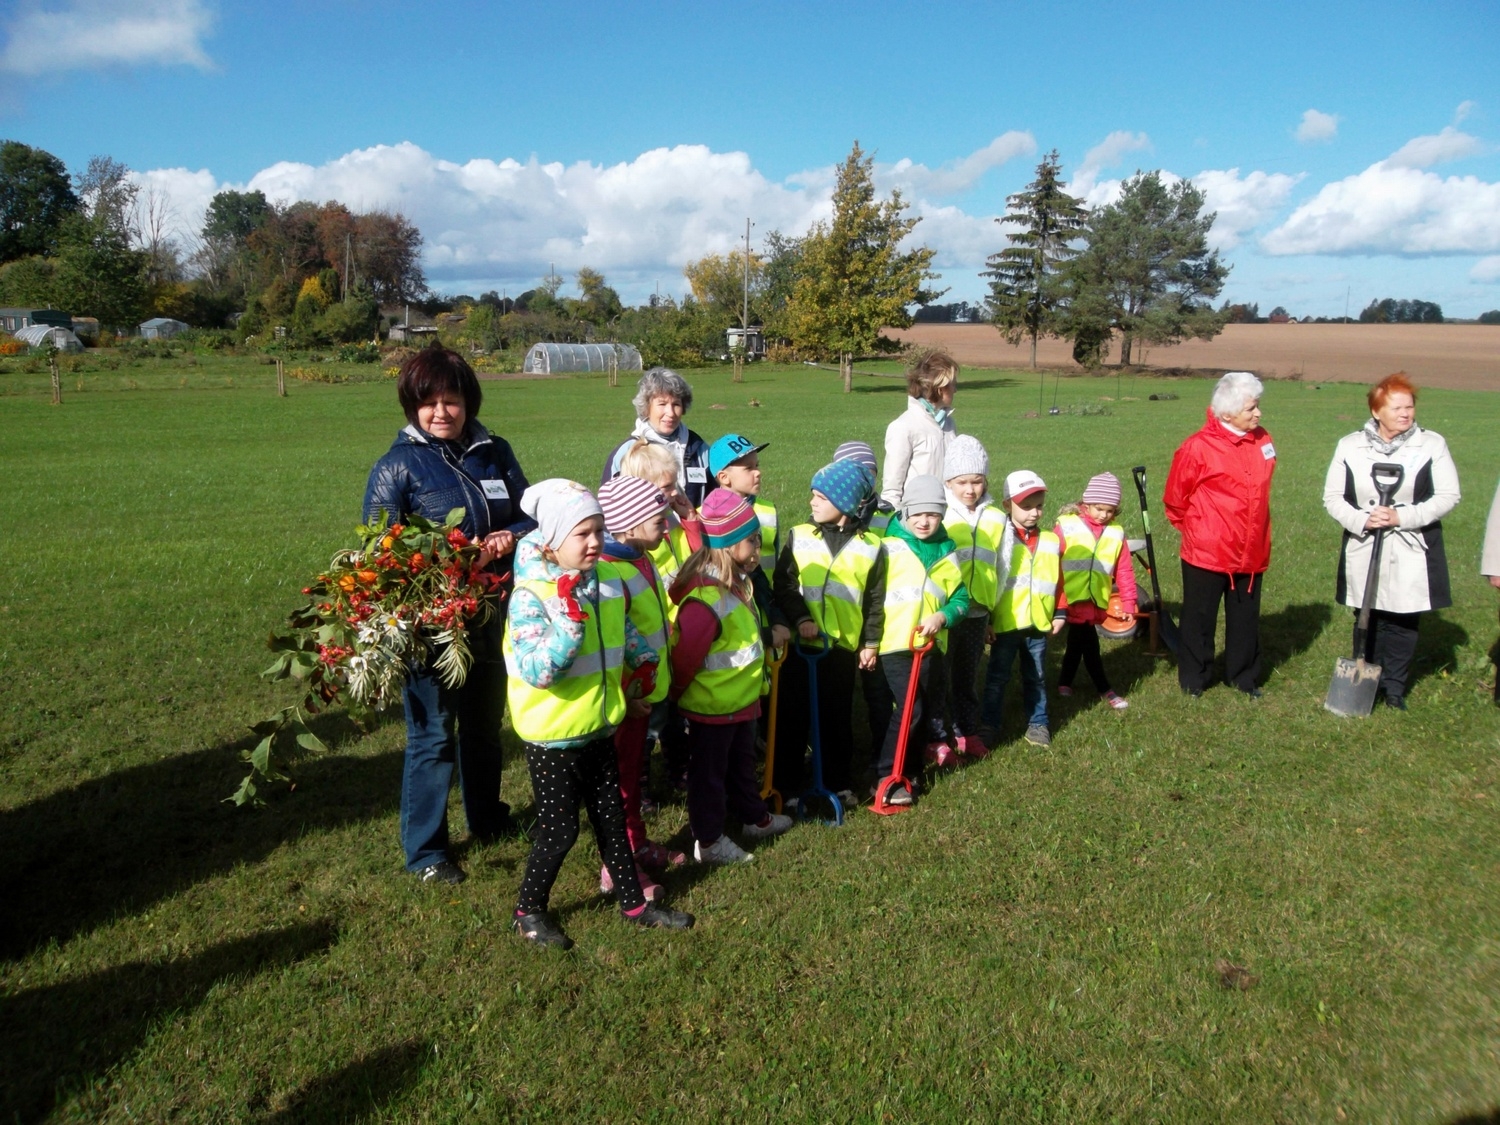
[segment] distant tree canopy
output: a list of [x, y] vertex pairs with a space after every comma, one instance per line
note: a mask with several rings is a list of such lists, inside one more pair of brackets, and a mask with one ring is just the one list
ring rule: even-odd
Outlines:
[[1401, 300], [1387, 298], [1371, 302], [1360, 314], [1358, 319], [1362, 323], [1442, 323], [1444, 319], [1441, 308], [1437, 303], [1420, 300]]
[[1500, 309], [1483, 312], [1478, 318], [1478, 323], [1489, 325], [1500, 325]]
[[50, 153], [15, 141], [0, 141], [0, 264], [31, 256], [50, 254], [56, 250], [63, 222], [79, 210], [79, 202], [63, 162]]

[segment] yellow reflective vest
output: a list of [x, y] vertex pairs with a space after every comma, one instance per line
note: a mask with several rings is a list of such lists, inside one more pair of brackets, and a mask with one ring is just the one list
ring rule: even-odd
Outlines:
[[[622, 687], [625, 638], [626, 603], [624, 583], [614, 565], [603, 561], [597, 565], [597, 598], [577, 598], [587, 617], [582, 645], [572, 664], [549, 688], [535, 688], [520, 677], [509, 628], [505, 632], [502, 647], [507, 667], [507, 702], [512, 725], [519, 737], [532, 743], [565, 742], [606, 735], [624, 719], [625, 703]], [[557, 596], [557, 580], [517, 579], [516, 587], [528, 589], [543, 601]]]
[[859, 648], [864, 624], [863, 603], [867, 582], [880, 553], [880, 539], [869, 531], [850, 537], [836, 556], [832, 555], [822, 535], [813, 524], [800, 524], [790, 532], [790, 546], [798, 571], [800, 593], [815, 623], [829, 638], [831, 644], [853, 652]]
[[[962, 573], [951, 552], [943, 556], [928, 569], [909, 545], [898, 537], [890, 536], [880, 541], [886, 557], [884, 624], [879, 650], [881, 654], [910, 651], [912, 634], [923, 618], [941, 610], [962, 583]], [[946, 652], [948, 632], [945, 628], [935, 637], [940, 650]]]
[[984, 507], [974, 525], [950, 506], [944, 525], [949, 536], [957, 544], [953, 556], [960, 567], [970, 599], [970, 617], [978, 616], [976, 609], [992, 612], [998, 595], [998, 578], [999, 552], [1004, 535], [1006, 522], [1004, 515], [992, 505]]
[[1050, 630], [1057, 603], [1057, 589], [1061, 572], [1060, 539], [1053, 531], [1039, 531], [1035, 553], [1017, 535], [1006, 575], [1000, 589], [992, 625], [995, 632], [1009, 632], [1031, 627], [1044, 632]]
[[666, 699], [670, 685], [669, 665], [670, 641], [668, 614], [669, 599], [664, 592], [653, 565], [648, 558], [642, 560], [651, 571], [651, 578], [647, 577], [633, 560], [606, 560], [616, 567], [625, 587], [628, 616], [645, 642], [656, 651], [658, 658], [655, 688], [644, 700], [650, 704]]
[[759, 566], [769, 576], [774, 569], [777, 551], [777, 542], [778, 520], [775, 506], [757, 497], [753, 499], [753, 509], [760, 526], [761, 553]]
[[[673, 516], [671, 520], [672, 525], [660, 545], [647, 553], [656, 569], [663, 590], [669, 589], [683, 565], [692, 552], [685, 532]], [[668, 620], [675, 617], [675, 604], [668, 604]]]
[[720, 632], [697, 674], [685, 688], [678, 700], [681, 709], [702, 715], [728, 715], [747, 708], [762, 695], [765, 676], [765, 662], [759, 610], [716, 584], [693, 587], [682, 600], [695, 599], [707, 605], [720, 620]]
[[1064, 591], [1070, 604], [1092, 602], [1101, 608], [1107, 608], [1114, 585], [1113, 576], [1121, 553], [1125, 546], [1125, 534], [1122, 526], [1117, 523], [1107, 525], [1097, 540], [1082, 516], [1070, 513], [1059, 518], [1058, 523], [1064, 544], [1061, 564]]

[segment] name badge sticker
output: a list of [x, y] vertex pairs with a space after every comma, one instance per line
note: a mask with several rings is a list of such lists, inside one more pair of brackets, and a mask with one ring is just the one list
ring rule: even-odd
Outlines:
[[1276, 458], [1276, 452], [1273, 443], [1268, 442], [1261, 446], [1262, 455], [1264, 459], [1269, 460]]
[[502, 479], [486, 479], [481, 482], [484, 493], [488, 500], [509, 500], [509, 494], [506, 482]]
[[686, 478], [688, 483], [693, 484], [707, 484], [707, 472], [705, 468], [701, 467], [688, 467], [686, 470]]

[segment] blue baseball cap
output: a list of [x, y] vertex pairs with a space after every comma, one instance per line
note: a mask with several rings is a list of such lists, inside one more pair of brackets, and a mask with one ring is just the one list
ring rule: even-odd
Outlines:
[[715, 476], [722, 470], [734, 462], [768, 447], [769, 443], [757, 445], [744, 435], [730, 434], [717, 439], [711, 446], [708, 453], [708, 469], [711, 476]]

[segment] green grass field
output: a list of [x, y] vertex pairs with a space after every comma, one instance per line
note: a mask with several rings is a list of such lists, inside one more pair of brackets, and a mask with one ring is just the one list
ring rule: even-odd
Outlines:
[[[332, 750], [258, 812], [219, 803], [238, 784], [248, 725], [295, 695], [261, 681], [265, 638], [356, 523], [366, 474], [402, 423], [391, 382], [272, 390], [273, 370], [249, 360], [205, 359], [196, 368], [88, 373], [51, 408], [44, 374], [0, 374], [4, 533], [0, 538], [0, 832], [0, 1119], [135, 1120], [790, 1120], [1447, 1121], [1500, 1107], [1500, 714], [1489, 701], [1497, 597], [1477, 576], [1477, 545], [1500, 465], [1500, 395], [1424, 391], [1419, 420], [1449, 438], [1466, 496], [1446, 525], [1457, 605], [1426, 620], [1410, 712], [1341, 722], [1320, 707], [1335, 657], [1347, 649], [1350, 618], [1331, 601], [1338, 533], [1319, 501], [1333, 443], [1363, 420], [1363, 387], [1276, 382], [1262, 404], [1281, 459], [1274, 494], [1275, 548], [1264, 599], [1265, 699], [1253, 703], [1222, 687], [1193, 702], [1177, 692], [1174, 668], [1128, 644], [1105, 655], [1130, 711], [1110, 713], [1086, 686], [1065, 706], [1054, 697], [1051, 750], [1024, 745], [1014, 693], [1000, 751], [938, 782], [913, 814], [798, 827], [744, 868], [670, 875], [672, 902], [699, 917], [689, 934], [637, 933], [596, 892], [598, 860], [586, 838], [569, 859], [552, 900], [579, 948], [562, 957], [527, 948], [506, 929], [527, 846], [521, 840], [467, 850], [468, 884], [435, 892], [402, 872], [397, 830], [402, 738], [399, 714], [364, 737], [336, 713], [318, 720]], [[1049, 515], [1106, 467], [1127, 480], [1127, 527], [1139, 533], [1128, 468], [1148, 465], [1156, 503], [1174, 447], [1202, 422], [1208, 382], [1157, 379], [1063, 379], [1057, 416], [1036, 415], [1039, 386], [1031, 373], [973, 371], [962, 380], [956, 421], [989, 447], [995, 476], [1025, 465], [1050, 482]], [[828, 372], [754, 367], [740, 386], [722, 369], [695, 372], [691, 424], [710, 439], [733, 429], [765, 442], [766, 491], [788, 519], [805, 513], [806, 481], [843, 439], [879, 440], [904, 402], [900, 380], [861, 378], [847, 397]], [[482, 419], [513, 443], [532, 480], [560, 473], [593, 482], [604, 454], [631, 426], [630, 390], [595, 379], [488, 382]], [[503, 795], [526, 817], [530, 794], [520, 757], [508, 761]], [[1246, 992], [1220, 986], [1221, 957], [1259, 978]], [[652, 828], [660, 839], [683, 827], [685, 810], [669, 803]], [[1180, 585], [1172, 561], [1162, 568], [1169, 603]], [[1176, 536], [1161, 528], [1160, 555], [1174, 561]]]

